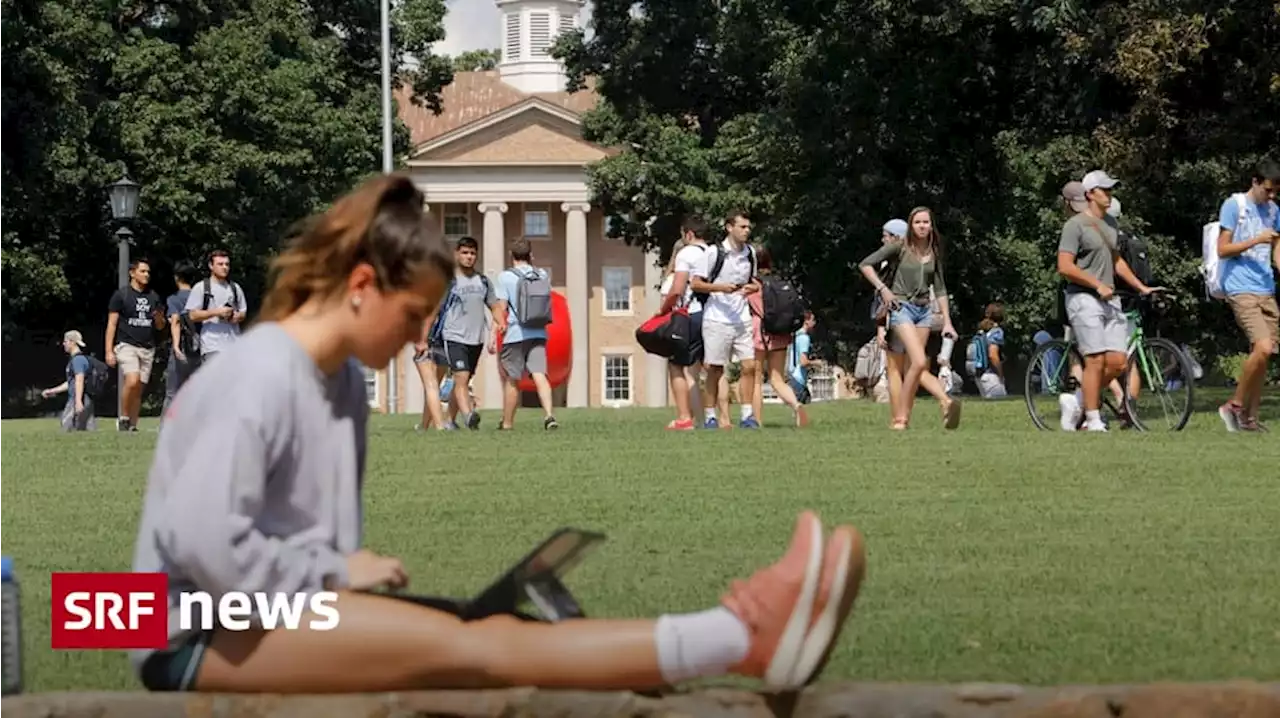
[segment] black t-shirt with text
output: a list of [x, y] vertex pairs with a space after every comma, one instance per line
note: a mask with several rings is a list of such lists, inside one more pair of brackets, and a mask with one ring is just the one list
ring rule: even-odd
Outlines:
[[119, 313], [116, 332], [116, 342], [129, 344], [141, 348], [153, 348], [155, 344], [155, 331], [154, 316], [156, 311], [161, 308], [161, 299], [155, 291], [149, 290], [138, 292], [129, 284], [114, 293], [109, 302], [108, 311]]

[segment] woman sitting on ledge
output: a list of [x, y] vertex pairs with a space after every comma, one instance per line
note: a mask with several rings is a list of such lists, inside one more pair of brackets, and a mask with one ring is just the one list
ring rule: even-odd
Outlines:
[[[221, 692], [316, 693], [515, 686], [590, 689], [645, 689], [729, 673], [760, 678], [771, 687], [799, 687], [819, 674], [856, 598], [864, 572], [863, 540], [853, 527], [838, 526], [824, 542], [822, 525], [812, 511], [800, 514], [789, 548], [778, 562], [731, 586], [719, 608], [649, 620], [580, 619], [556, 623], [526, 622], [505, 616], [473, 621], [369, 591], [404, 587], [407, 580], [401, 561], [360, 548], [368, 409], [361, 365], [384, 368], [435, 313], [453, 273], [452, 259], [423, 209], [424, 198], [407, 177], [392, 175], [373, 179], [312, 220], [275, 261], [260, 323], [185, 383], [168, 413], [151, 466], [133, 570], [169, 575], [169, 645], [164, 651], [133, 651], [132, 664], [148, 689]], [[177, 594], [182, 591], [307, 593], [338, 590], [339, 627], [329, 631], [298, 630], [182, 631], [177, 620]]]

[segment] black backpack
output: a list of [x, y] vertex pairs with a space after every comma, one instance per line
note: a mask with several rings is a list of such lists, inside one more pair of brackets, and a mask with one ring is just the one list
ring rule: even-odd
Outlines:
[[1130, 268], [1136, 277], [1144, 284], [1151, 285], [1154, 281], [1154, 277], [1152, 272], [1148, 255], [1148, 246], [1146, 242], [1138, 237], [1122, 231], [1118, 233], [1118, 250], [1121, 257]]
[[85, 354], [85, 356], [89, 363], [89, 369], [85, 375], [84, 391], [88, 396], [96, 398], [102, 394], [111, 380], [112, 371], [108, 365], [94, 356]]
[[[204, 289], [202, 304], [202, 310], [207, 311], [213, 298], [211, 283], [211, 278], [206, 278], [202, 283]], [[233, 306], [238, 307], [240, 298], [238, 292], [238, 285], [234, 282], [229, 282], [231, 286]]]
[[762, 306], [761, 327], [762, 333], [779, 335], [786, 334], [793, 334], [803, 326], [806, 305], [793, 283], [775, 276], [770, 275], [761, 278]]
[[[716, 253], [716, 257], [709, 275], [705, 280], [709, 283], [715, 283], [723, 267], [726, 256], [721, 242], [713, 246]], [[758, 269], [757, 266], [757, 261], [754, 247], [748, 244], [748, 248], [751, 266], [751, 278], [756, 278]], [[698, 301], [704, 308], [709, 297], [709, 293], [696, 293], [693, 295]]]

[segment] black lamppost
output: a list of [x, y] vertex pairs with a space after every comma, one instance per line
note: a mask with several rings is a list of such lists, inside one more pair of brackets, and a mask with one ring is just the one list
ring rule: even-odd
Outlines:
[[141, 185], [130, 180], [127, 175], [106, 187], [110, 202], [113, 219], [122, 224], [115, 232], [118, 247], [118, 286], [122, 287], [129, 282], [128, 273], [130, 257], [129, 248], [133, 234], [126, 224], [136, 217], [140, 193]]
[[[130, 245], [134, 234], [126, 225], [136, 217], [140, 193], [141, 185], [129, 179], [126, 175], [105, 188], [109, 198], [113, 220], [121, 224], [114, 234], [118, 247], [118, 289], [126, 286], [129, 282]], [[122, 369], [118, 364], [117, 369], [117, 417], [125, 417], [125, 408], [123, 402], [124, 378]]]

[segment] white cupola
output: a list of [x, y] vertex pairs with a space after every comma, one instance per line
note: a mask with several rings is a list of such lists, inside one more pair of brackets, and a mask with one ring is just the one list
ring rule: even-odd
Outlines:
[[501, 79], [516, 89], [526, 93], [556, 92], [566, 90], [566, 78], [562, 64], [550, 55], [550, 50], [560, 33], [578, 28], [585, 0], [495, 0], [501, 14], [502, 30], [502, 54], [498, 67]]

